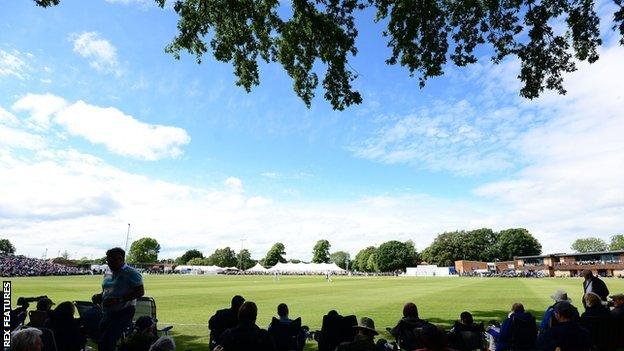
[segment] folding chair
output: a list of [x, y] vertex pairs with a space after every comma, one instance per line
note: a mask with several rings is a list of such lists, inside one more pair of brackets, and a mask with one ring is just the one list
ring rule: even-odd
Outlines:
[[87, 332], [87, 337], [91, 339], [96, 342], [99, 340], [100, 334], [99, 326], [102, 318], [102, 313], [101, 308], [97, 305], [89, 301], [74, 301], [73, 303], [77, 310], [82, 324]]
[[142, 316], [147, 316], [152, 318], [156, 323], [158, 333], [159, 332], [166, 336], [173, 326], [166, 326], [161, 329], [158, 329], [158, 324], [156, 304], [154, 298], [148, 296], [144, 296], [137, 299], [135, 307], [135, 313], [133, 319], [133, 324]]

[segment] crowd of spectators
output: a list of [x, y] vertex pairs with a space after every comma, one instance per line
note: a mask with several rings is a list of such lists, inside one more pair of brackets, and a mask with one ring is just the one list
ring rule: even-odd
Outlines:
[[14, 255], [0, 254], [0, 276], [5, 277], [34, 276], [67, 275], [73, 275], [86, 274], [85, 271], [76, 267], [69, 266], [53, 263], [47, 260], [26, 257], [19, 255]]

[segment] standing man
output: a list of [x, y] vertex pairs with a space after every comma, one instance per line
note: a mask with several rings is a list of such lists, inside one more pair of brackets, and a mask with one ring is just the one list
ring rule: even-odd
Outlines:
[[116, 343], [126, 329], [131, 326], [132, 321], [135, 311], [136, 299], [144, 295], [144, 288], [142, 278], [139, 272], [125, 263], [125, 251], [117, 247], [111, 249], [106, 252], [106, 261], [113, 275], [106, 275], [103, 280], [102, 285], [102, 293], [95, 296], [94, 299], [101, 299], [103, 317], [100, 324], [100, 330], [101, 334], [98, 349], [100, 351], [113, 351], [116, 347]]
[[[582, 272], [582, 275], [585, 279], [583, 283], [584, 294], [583, 297], [588, 293], [593, 293], [599, 296], [602, 301], [606, 303], [609, 291], [605, 283], [598, 277], [593, 275], [592, 271], [587, 269]], [[585, 308], [587, 308], [584, 297], [582, 300]]]

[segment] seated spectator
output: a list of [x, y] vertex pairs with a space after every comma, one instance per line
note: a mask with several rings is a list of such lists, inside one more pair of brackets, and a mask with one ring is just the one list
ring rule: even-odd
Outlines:
[[529, 313], [525, 312], [524, 306], [520, 303], [514, 303], [508, 318], [502, 324], [499, 337], [496, 341], [497, 347], [496, 351], [509, 350], [531, 350], [535, 349], [535, 343], [537, 335], [537, 328], [535, 318]]
[[500, 323], [495, 320], [491, 320], [488, 322], [488, 326], [485, 331], [486, 333], [487, 342], [488, 346], [488, 350], [489, 350], [493, 351], [497, 349], [496, 344], [496, 339], [497, 341], [500, 335]]
[[421, 335], [423, 344], [422, 348], [415, 350], [418, 351], [452, 351], [454, 350], [447, 347], [447, 342], [446, 337], [444, 331], [430, 323], [422, 328]]
[[277, 306], [277, 312], [279, 319], [273, 318], [271, 323], [268, 328], [268, 330], [273, 340], [278, 351], [298, 350], [302, 350], [305, 344], [305, 334], [302, 329], [301, 322], [301, 317], [294, 320], [289, 319], [289, 310], [287, 304], [282, 303]]
[[218, 351], [245, 351], [249, 350], [264, 351], [275, 351], [275, 346], [269, 334], [266, 330], [261, 329], [255, 324], [257, 316], [257, 307], [255, 303], [248, 301], [243, 303], [239, 310], [238, 317], [238, 323], [236, 327], [226, 330], [221, 336], [221, 341], [218, 348], [214, 349]]
[[150, 316], [141, 316], [136, 320], [134, 330], [130, 336], [120, 342], [119, 349], [121, 351], [148, 351], [153, 343], [158, 339], [155, 322]]
[[611, 311], [611, 316], [617, 318], [615, 319], [624, 320], [624, 294], [616, 294], [609, 297], [612, 299], [614, 308]]
[[216, 345], [220, 344], [221, 340], [220, 337], [225, 330], [236, 327], [238, 323], [238, 315], [239, 309], [246, 300], [241, 296], [237, 295], [232, 298], [230, 308], [219, 310], [209, 319], [210, 339], [210, 343], [209, 348], [212, 350]]
[[336, 349], [336, 351], [378, 351], [379, 349], [375, 343], [374, 338], [378, 333], [375, 329], [375, 325], [373, 320], [367, 317], [362, 317], [358, 325], [353, 327], [356, 331], [354, 341], [350, 342], [346, 342], [339, 345]]
[[561, 302], [554, 308], [554, 315], [558, 323], [541, 334], [537, 342], [538, 350], [551, 351], [557, 350], [566, 351], [589, 351], [591, 348], [591, 338], [589, 332], [580, 326], [578, 322], [579, 316], [578, 311], [573, 305], [568, 302]]
[[548, 307], [546, 310], [540, 325], [540, 329], [543, 331], [556, 324], [556, 319], [553, 318], [553, 311], [556, 304], [562, 301], [572, 302], [568, 295], [566, 291], [558, 290], [550, 297], [554, 300], [554, 304]]
[[404, 305], [403, 312], [403, 317], [394, 328], [389, 331], [392, 336], [395, 337], [400, 348], [406, 350], [414, 350], [422, 347], [423, 346], [419, 331], [425, 326], [431, 324], [426, 321], [419, 318], [417, 306], [413, 302], [409, 302]]
[[590, 292], [584, 295], [584, 299], [586, 308], [584, 313], [580, 316], [583, 318], [588, 317], [604, 317], [609, 315], [609, 311], [602, 303], [601, 297], [594, 293]]
[[29, 312], [29, 321], [28, 326], [37, 327], [42, 327], [46, 324], [50, 317], [51, 309], [54, 304], [51, 299], [47, 298], [48, 297], [43, 297], [37, 301], [36, 309]]
[[75, 308], [72, 302], [67, 301], [61, 303], [52, 311], [49, 319], [45, 326], [53, 331], [56, 344], [58, 350], [71, 351], [78, 351], [83, 349], [86, 343], [86, 336], [84, 331], [81, 326], [79, 319], [74, 318]]
[[176, 349], [175, 343], [173, 339], [171, 337], [167, 336], [162, 336], [150, 347], [149, 351], [175, 351]]
[[11, 351], [41, 351], [43, 344], [41, 338], [42, 332], [35, 328], [25, 328], [12, 332], [11, 337]]
[[482, 349], [484, 346], [484, 340], [483, 336], [484, 330], [482, 323], [478, 324], [474, 323], [473, 317], [470, 312], [465, 311], [460, 314], [460, 320], [456, 321], [449, 334], [449, 344], [455, 349], [463, 351], [468, 351], [478, 349]]

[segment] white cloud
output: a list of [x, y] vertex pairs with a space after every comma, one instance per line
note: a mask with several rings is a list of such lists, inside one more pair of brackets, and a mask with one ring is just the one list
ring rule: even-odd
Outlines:
[[189, 143], [190, 138], [184, 129], [169, 126], [146, 124], [112, 107], [104, 108], [88, 104], [82, 101], [78, 101], [57, 112], [55, 122], [65, 127], [70, 134], [83, 137], [93, 143], [105, 145], [110, 151], [121, 155], [150, 160], [155, 160], [170, 157], [176, 157], [182, 154], [181, 146]]
[[10, 53], [6, 51], [0, 49], [0, 77], [5, 76], [13, 76], [21, 80], [25, 79], [26, 75], [26, 71], [28, 67], [27, 63], [19, 57], [22, 53], [16, 52]]
[[65, 107], [67, 103], [63, 98], [50, 94], [28, 94], [18, 100], [13, 104], [12, 109], [16, 111], [24, 111], [30, 113], [30, 117], [29, 121], [35, 128], [46, 129], [50, 127], [51, 123], [50, 119], [52, 115]]
[[224, 184], [230, 188], [232, 190], [236, 192], [241, 192], [243, 191], [243, 187], [242, 182], [239, 178], [233, 177], [229, 177], [225, 180]]
[[101, 72], [112, 72], [120, 74], [116, 47], [107, 40], [100, 37], [99, 33], [95, 32], [83, 32], [77, 35], [76, 34], [69, 36], [73, 43], [73, 50], [81, 56], [90, 60], [89, 63], [91, 67]]
[[36, 127], [45, 129], [50, 127], [52, 122], [63, 127], [69, 134], [82, 137], [94, 144], [104, 145], [109, 151], [120, 155], [149, 160], [156, 160], [171, 157], [177, 157], [183, 153], [181, 147], [190, 142], [190, 137], [184, 129], [176, 127], [145, 123], [134, 118], [113, 107], [100, 107], [81, 101], [69, 104], [65, 99], [51, 94], [40, 95], [34, 94], [29, 94], [19, 99], [12, 107], [17, 111], [25, 111], [30, 113], [30, 121]]
[[12, 114], [11, 113], [0, 106], [0, 124], [4, 123], [5, 124], [10, 124], [14, 125], [18, 123], [19, 123], [17, 118]]

